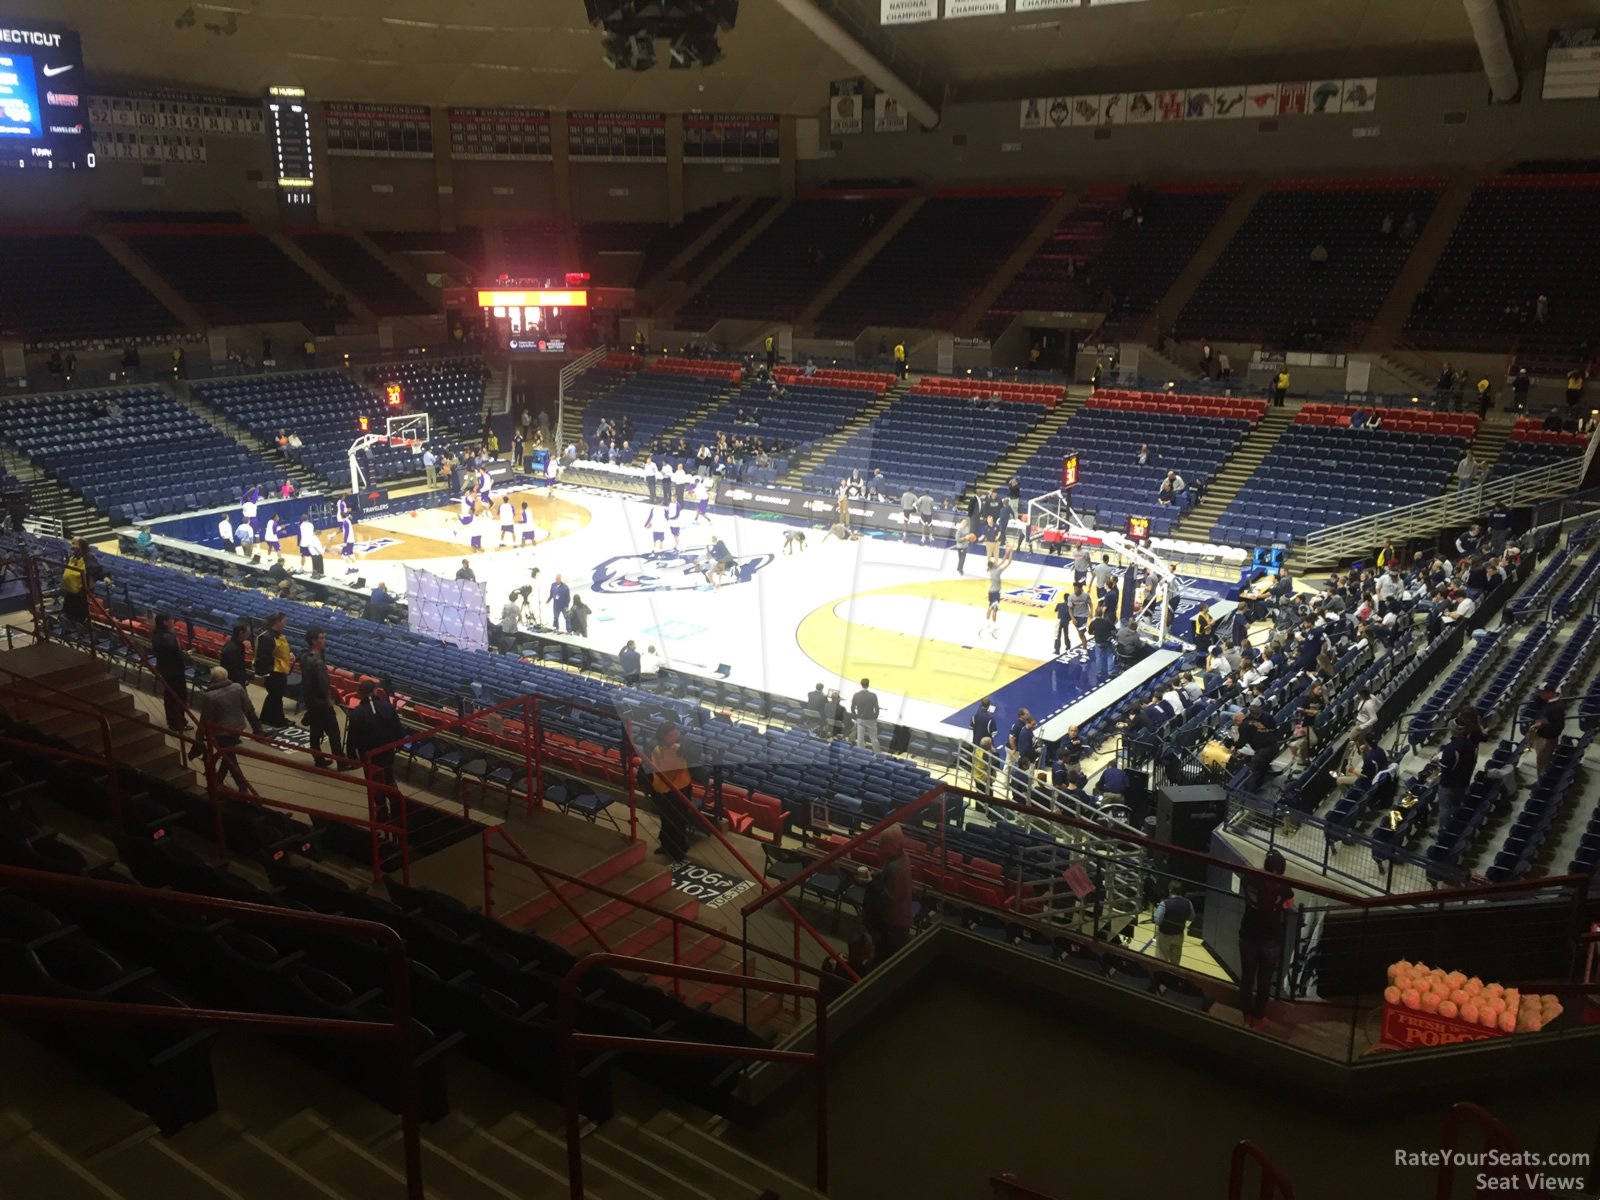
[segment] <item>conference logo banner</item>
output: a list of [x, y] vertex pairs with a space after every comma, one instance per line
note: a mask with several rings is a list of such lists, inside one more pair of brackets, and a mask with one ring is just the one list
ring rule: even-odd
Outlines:
[[1215, 120], [1266, 119], [1278, 116], [1365, 114], [1375, 111], [1379, 81], [1373, 77], [1355, 79], [1282, 82], [1103, 94], [1084, 96], [1031, 97], [1019, 102], [1019, 128], [1034, 129], [1168, 123]]
[[1015, 12], [1019, 14], [1079, 6], [1079, 0], [1015, 0]]
[[897, 99], [882, 91], [874, 95], [874, 131], [879, 133], [886, 132], [905, 132], [908, 128], [908, 115]]
[[1006, 14], [1006, 0], [946, 0], [944, 15], [946, 19], [957, 19], [969, 17]]
[[881, 14], [880, 23], [885, 26], [935, 21], [938, 17], [938, 0], [881, 0]]

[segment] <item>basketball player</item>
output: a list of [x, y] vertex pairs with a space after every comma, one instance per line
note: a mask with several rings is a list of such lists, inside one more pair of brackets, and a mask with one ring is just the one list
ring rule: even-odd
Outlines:
[[784, 532], [783, 539], [783, 554], [788, 557], [797, 550], [803, 553], [806, 549], [806, 533], [802, 530], [791, 529]]
[[243, 520], [253, 526], [255, 522], [260, 495], [260, 489], [256, 486], [252, 486], [245, 491], [242, 501]]
[[279, 530], [275, 517], [268, 516], [262, 536], [263, 542], [274, 556], [281, 554], [281, 542]]
[[317, 540], [315, 527], [308, 513], [300, 523], [298, 532], [299, 538], [298, 542], [301, 565], [305, 566], [312, 553], [310, 545]]
[[651, 531], [652, 548], [650, 552], [651, 555], [664, 551], [665, 534], [668, 521], [667, 512], [670, 504], [662, 504], [650, 506], [644, 526]]
[[706, 561], [702, 569], [707, 581], [712, 585], [714, 590], [720, 590], [720, 582], [723, 575], [728, 572], [737, 570], [736, 561], [721, 537], [714, 537], [711, 545], [708, 550]]
[[476, 488], [478, 501], [482, 506], [485, 512], [494, 512], [494, 506], [492, 490], [493, 481], [487, 469], [481, 466], [478, 471]]
[[354, 559], [355, 547], [354, 523], [347, 505], [341, 499], [340, 508], [344, 515], [340, 519], [340, 553], [346, 565], [345, 574], [356, 574], [358, 569]]
[[699, 481], [696, 487], [697, 505], [694, 523], [709, 522], [708, 507], [714, 496], [716, 485], [714, 476], [706, 476]]
[[999, 639], [998, 619], [999, 615], [1003, 572], [1012, 563], [1012, 552], [1006, 549], [988, 560], [989, 586], [985, 631], [994, 641]]
[[499, 505], [500, 536], [497, 546], [502, 548], [510, 538], [512, 548], [516, 548], [516, 512], [513, 504], [509, 497], [503, 497]]
[[664, 506], [667, 526], [672, 536], [675, 551], [680, 550], [681, 522], [681, 505], [676, 497]]
[[464, 531], [473, 524], [476, 508], [476, 502], [474, 493], [469, 491], [462, 494], [460, 501], [459, 522]]
[[522, 501], [518, 523], [521, 532], [520, 543], [525, 546], [537, 544], [537, 532], [534, 525], [528, 502]]

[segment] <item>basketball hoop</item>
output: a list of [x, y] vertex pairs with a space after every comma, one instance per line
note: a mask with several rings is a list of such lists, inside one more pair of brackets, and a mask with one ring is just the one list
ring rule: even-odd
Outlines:
[[419, 455], [431, 436], [431, 422], [426, 412], [388, 416], [385, 421], [385, 433], [365, 433], [350, 445], [348, 459], [352, 490], [357, 491], [367, 486], [370, 482], [361, 468], [360, 452], [380, 444], [403, 446], [413, 455]]

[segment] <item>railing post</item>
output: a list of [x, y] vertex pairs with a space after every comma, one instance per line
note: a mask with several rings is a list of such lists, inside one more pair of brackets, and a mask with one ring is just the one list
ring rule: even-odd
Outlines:
[[210, 726], [202, 726], [196, 733], [201, 738], [202, 754], [207, 792], [213, 807], [215, 829], [219, 850], [226, 852], [227, 848], [223, 807], [223, 798], [220, 793], [215, 747]]
[[541, 701], [537, 696], [532, 699], [534, 723], [533, 766], [535, 778], [535, 806], [542, 811], [543, 805], [543, 798], [546, 793], [543, 778], [544, 740], [541, 716]]
[[[681, 922], [675, 920], [671, 921], [673, 951], [673, 965], [681, 965]], [[675, 974], [673, 978], [673, 987], [675, 998], [682, 1000], [681, 977]]]
[[826, 997], [819, 987], [815, 1009], [814, 1049], [817, 1133], [816, 1138], [816, 1149], [817, 1191], [826, 1193], [828, 1185], [827, 1083], [826, 1047], [827, 1041]]
[[533, 746], [534, 732], [533, 728], [538, 716], [536, 698], [526, 698], [522, 706], [522, 746], [524, 763], [523, 784], [525, 791], [525, 813], [531, 816], [534, 811], [536, 800], [539, 790], [535, 781], [535, 773], [536, 769]]
[[381, 882], [382, 875], [380, 841], [377, 813], [377, 801], [369, 756], [364, 757], [361, 763], [368, 807], [367, 819], [374, 883]]
[[420, 1108], [415, 1057], [409, 965], [403, 944], [390, 946], [391, 988], [394, 1012], [397, 1091], [402, 1127], [407, 1200], [426, 1200], [423, 1184], [420, 1128]]
[[483, 879], [483, 910], [486, 917], [493, 916], [492, 858], [489, 842], [495, 827], [485, 826], [480, 839]]

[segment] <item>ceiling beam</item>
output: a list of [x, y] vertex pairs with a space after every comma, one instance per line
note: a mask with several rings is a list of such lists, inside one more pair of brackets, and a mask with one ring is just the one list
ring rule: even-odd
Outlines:
[[1465, 9], [1491, 90], [1493, 100], [1499, 104], [1515, 100], [1520, 90], [1520, 81], [1505, 22], [1497, 0], [1463, 0]]
[[937, 128], [941, 115], [925, 98], [902, 79], [874, 53], [853, 36], [831, 16], [821, 10], [813, 0], [776, 0], [779, 5], [879, 89], [897, 100], [910, 117], [927, 129]]

